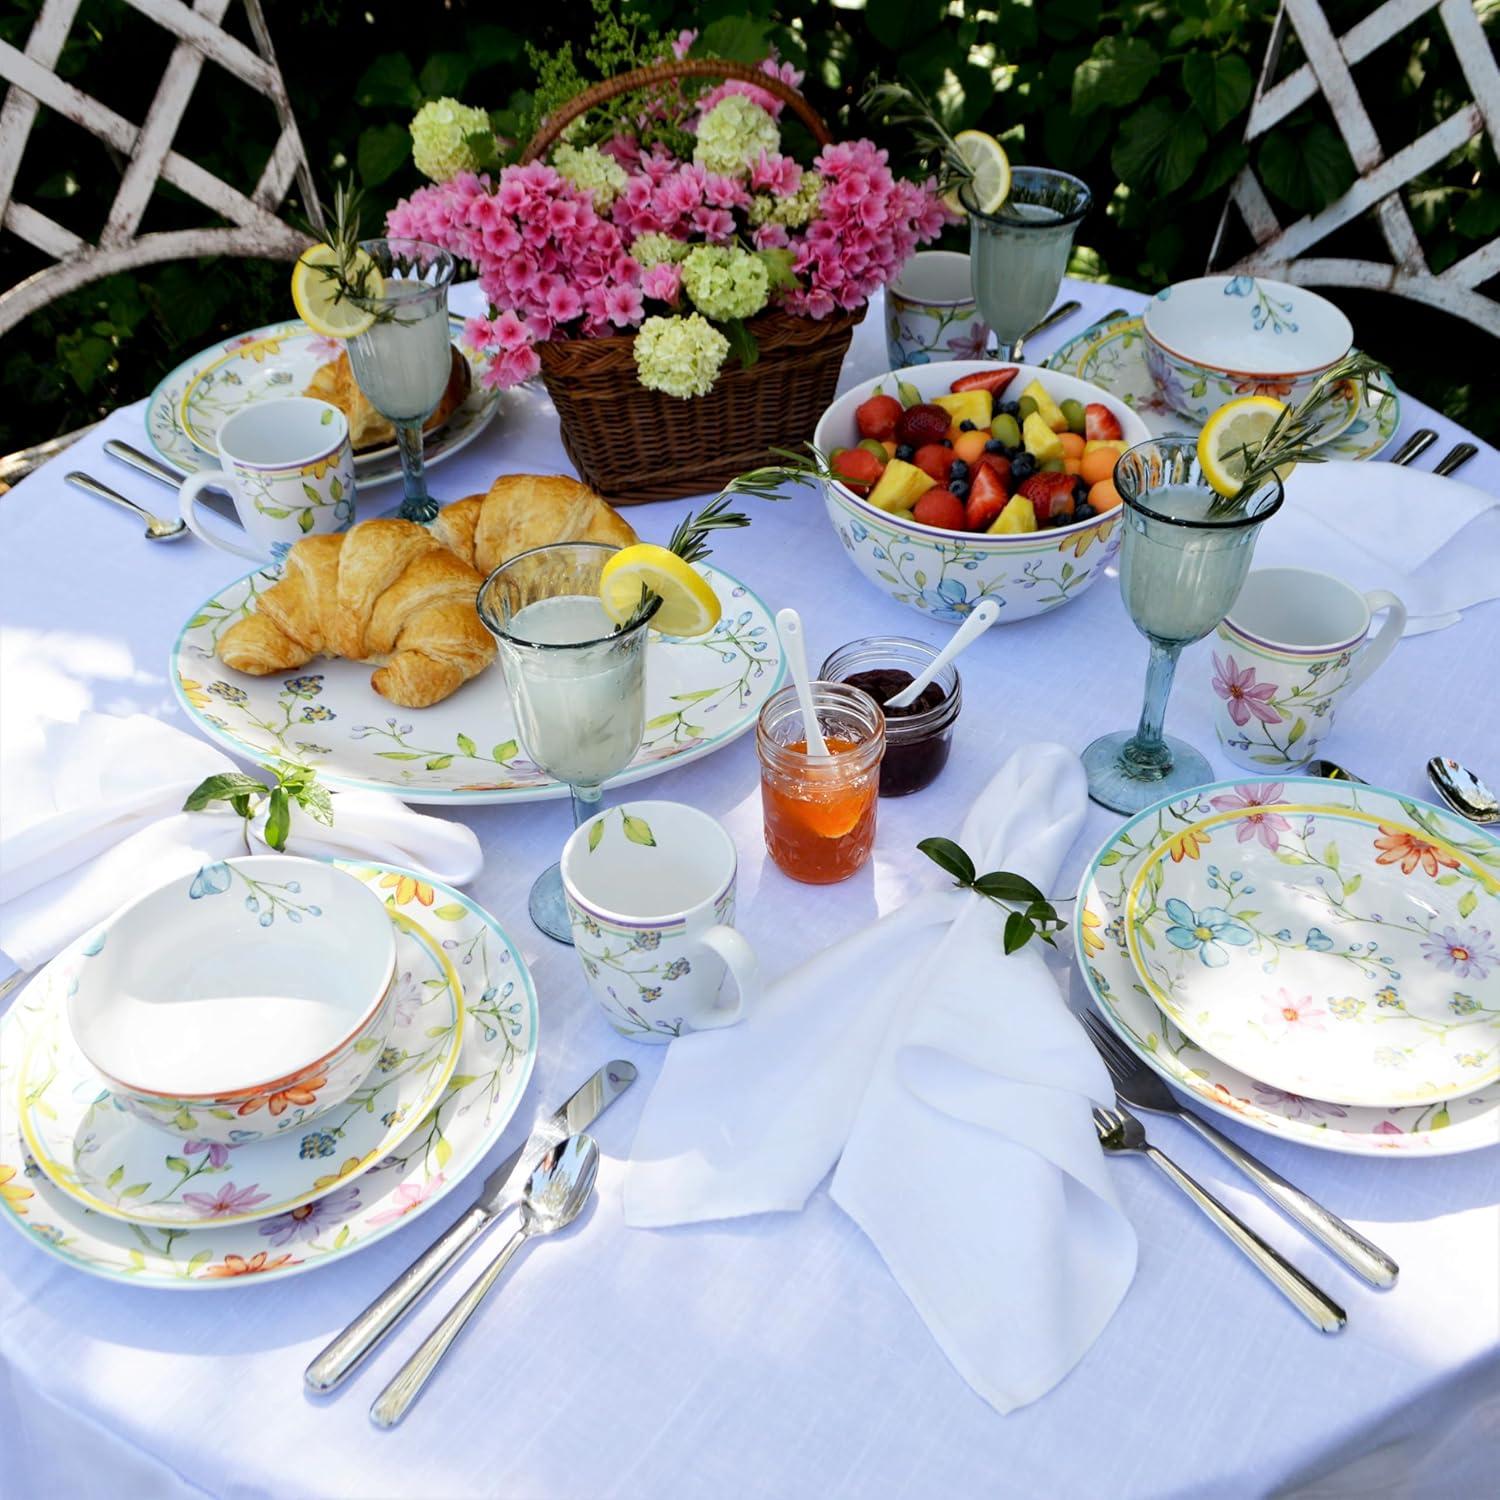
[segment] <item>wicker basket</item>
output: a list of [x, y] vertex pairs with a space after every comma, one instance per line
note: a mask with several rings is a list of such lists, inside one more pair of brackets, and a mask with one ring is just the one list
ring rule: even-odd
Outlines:
[[[854, 327], [864, 315], [864, 309], [816, 320], [771, 311], [747, 322], [760, 350], [758, 360], [747, 368], [730, 358], [707, 396], [682, 400], [641, 386], [633, 357], [634, 335], [549, 341], [537, 346], [543, 379], [560, 418], [564, 447], [582, 479], [615, 504], [641, 503], [716, 490], [740, 473], [769, 461], [769, 448], [800, 446], [832, 399]], [[524, 151], [522, 160], [542, 158], [570, 122], [604, 100], [662, 81], [690, 76], [744, 79], [782, 98], [821, 145], [831, 140], [826, 125], [801, 95], [779, 80], [729, 61], [702, 59], [659, 64], [610, 79], [584, 92], [547, 120]]]

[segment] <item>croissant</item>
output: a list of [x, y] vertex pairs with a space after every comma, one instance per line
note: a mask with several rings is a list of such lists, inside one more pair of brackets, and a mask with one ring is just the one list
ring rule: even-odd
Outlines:
[[[395, 442], [394, 425], [373, 407], [355, 380], [347, 351], [336, 359], [319, 367], [304, 390], [303, 395], [323, 400], [339, 408], [348, 417], [351, 444], [357, 452]], [[468, 396], [471, 388], [472, 372], [468, 362], [456, 348], [451, 351], [450, 379], [437, 407], [424, 424], [424, 432], [430, 432], [447, 421]]]
[[256, 611], [226, 630], [216, 646], [219, 658], [232, 669], [259, 676], [296, 668], [323, 654], [379, 664], [370, 681], [374, 690], [398, 706], [419, 709], [441, 701], [492, 662], [496, 646], [474, 609], [482, 576], [424, 527], [396, 518], [360, 522], [345, 533], [312, 535], [299, 540], [288, 552], [282, 579], [256, 599]]
[[458, 556], [485, 575], [510, 558], [532, 548], [555, 542], [592, 541], [626, 547], [638, 539], [632, 527], [605, 501], [580, 481], [569, 477], [516, 474], [498, 477], [485, 495], [474, 495], [444, 507], [432, 525], [433, 533]]

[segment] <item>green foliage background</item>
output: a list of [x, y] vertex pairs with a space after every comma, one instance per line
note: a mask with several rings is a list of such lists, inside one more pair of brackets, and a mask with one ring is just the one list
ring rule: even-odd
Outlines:
[[[669, 31], [749, 16], [762, 24], [742, 36], [770, 35], [782, 54], [807, 69], [806, 93], [839, 134], [873, 133], [901, 164], [909, 142], [861, 117], [856, 100], [874, 78], [901, 78], [935, 97], [950, 128], [978, 125], [1003, 138], [1014, 159], [1065, 167], [1091, 182], [1099, 205], [1083, 227], [1073, 273], [1145, 290], [1204, 271], [1229, 181], [1248, 157], [1240, 137], [1274, 16], [1275, 0], [867, 0], [863, 5], [815, 0], [636, 0], [653, 25]], [[367, 191], [373, 217], [418, 183], [405, 124], [422, 100], [448, 94], [492, 109], [502, 130], [523, 118], [531, 76], [526, 43], [549, 49], [586, 37], [593, 21], [588, 0], [501, 7], [480, 0], [266, 0], [267, 18], [321, 188], [351, 169]], [[285, 265], [225, 259], [163, 266], [97, 283], [34, 317], [7, 338], [0, 356], [0, 454], [75, 427], [145, 393], [182, 357], [215, 338], [291, 315]], [[1393, 365], [1402, 386], [1492, 439], [1500, 437], [1500, 391], [1485, 376], [1492, 341], [1459, 321], [1396, 298], [1333, 292], [1353, 317], [1361, 344]], [[1450, 114], [1467, 97], [1456, 57], [1434, 16], [1355, 68], [1386, 149], [1393, 150]], [[143, 120], [170, 49], [171, 40], [117, 0], [85, 0], [60, 69], [130, 120]], [[15, 192], [89, 239], [98, 235], [124, 163], [88, 134], [42, 112]], [[1407, 199], [1432, 268], [1442, 270], [1500, 229], [1494, 157], [1482, 140], [1457, 152], [1411, 189]], [[270, 105], [208, 65], [176, 140], [178, 150], [248, 192], [277, 138]], [[1351, 183], [1354, 168], [1324, 106], [1308, 105], [1254, 147], [1256, 166], [1283, 222], [1325, 206]], [[147, 212], [146, 230], [201, 225], [204, 212], [163, 186]], [[1329, 252], [1387, 259], [1373, 227], [1352, 225], [1330, 243]], [[0, 16], [0, 38], [21, 47], [41, 0], [12, 0]], [[18, 280], [43, 264], [8, 235], [0, 243], [0, 285]], [[1372, 8], [1373, 0], [1330, 0], [1326, 8], [1338, 32]], [[1500, 35], [1500, 0], [1478, 0], [1488, 35]], [[1294, 39], [1283, 51], [1282, 72], [1300, 62]]]

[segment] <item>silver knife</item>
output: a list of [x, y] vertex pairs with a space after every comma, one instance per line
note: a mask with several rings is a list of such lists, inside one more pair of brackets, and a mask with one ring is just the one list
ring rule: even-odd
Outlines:
[[175, 490], [179, 488], [186, 476], [157, 458], [119, 440], [111, 439], [103, 444], [104, 451], [111, 457], [159, 481]]
[[530, 1174], [550, 1147], [587, 1127], [636, 1080], [637, 1070], [629, 1061], [614, 1060], [598, 1070], [559, 1110], [537, 1122], [528, 1140], [490, 1174], [472, 1205], [447, 1232], [412, 1264], [313, 1359], [303, 1375], [308, 1388], [317, 1394], [335, 1390], [398, 1323], [520, 1200]]
[[[1080, 343], [1115, 322], [1130, 315], [1125, 308], [1115, 308], [1110, 310], [1081, 333], [1071, 337], [1062, 348], [1066, 348]], [[1050, 359], [1062, 350], [1058, 350], [1051, 356], [1041, 362], [1041, 368], [1050, 368]]]

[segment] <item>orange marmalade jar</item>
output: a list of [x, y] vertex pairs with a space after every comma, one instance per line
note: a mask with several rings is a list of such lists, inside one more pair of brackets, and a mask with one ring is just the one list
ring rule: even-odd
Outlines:
[[794, 686], [783, 687], [763, 705], [757, 726], [766, 844], [771, 858], [784, 873], [805, 883], [835, 883], [851, 876], [868, 860], [875, 836], [880, 762], [885, 748], [885, 722], [880, 707], [870, 695], [846, 684], [820, 681], [810, 684], [814, 708], [830, 752], [829, 759], [813, 759], [807, 754], [806, 735]]

